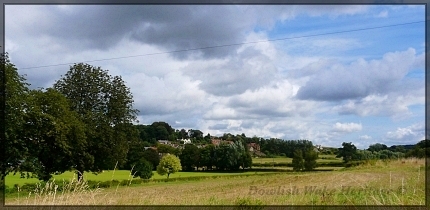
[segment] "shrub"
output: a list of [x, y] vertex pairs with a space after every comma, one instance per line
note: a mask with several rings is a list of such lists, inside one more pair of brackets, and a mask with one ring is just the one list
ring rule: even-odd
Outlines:
[[132, 171], [133, 176], [135, 176], [139, 177], [143, 179], [150, 179], [153, 175], [153, 171], [152, 173], [153, 166], [150, 162], [143, 158], [141, 158], [135, 165]]

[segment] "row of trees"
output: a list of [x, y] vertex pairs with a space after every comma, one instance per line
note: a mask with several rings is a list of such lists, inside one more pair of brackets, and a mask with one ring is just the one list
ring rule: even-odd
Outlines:
[[358, 150], [355, 145], [350, 142], [343, 142], [342, 148], [338, 148], [338, 152], [337, 157], [342, 157], [344, 162], [347, 163], [351, 161], [367, 160], [378, 159], [395, 159], [407, 157], [415, 157], [422, 158], [426, 157], [426, 153], [429, 154], [430, 150], [430, 140], [423, 140], [418, 143], [411, 149], [406, 149], [402, 146], [397, 146], [389, 148], [386, 145], [378, 143], [370, 145], [367, 150]]
[[244, 142], [237, 141], [232, 144], [226, 143], [222, 143], [216, 146], [211, 144], [200, 148], [193, 144], [186, 144], [183, 149], [179, 149], [166, 145], [161, 144], [157, 146], [157, 151], [150, 149], [145, 150], [141, 145], [133, 145], [127, 157], [127, 161], [125, 165], [122, 169], [130, 170], [136, 163], [140, 162], [142, 158], [150, 162], [153, 167], [153, 171], [160, 161], [158, 153], [168, 153], [179, 157], [183, 171], [192, 171], [198, 168], [203, 168], [206, 170], [237, 170], [240, 168], [244, 169], [252, 166], [252, 158], [250, 153]]
[[146, 158], [142, 158], [134, 162], [130, 170], [135, 177], [139, 177], [143, 179], [150, 179], [153, 175], [153, 167], [156, 166], [156, 170], [158, 174], [163, 175], [167, 174], [167, 178], [169, 178], [170, 174], [175, 173], [183, 169], [182, 168], [179, 158], [174, 155], [170, 154], [167, 154], [160, 160], [158, 166], [153, 164], [145, 159]]
[[126, 165], [126, 169], [132, 170], [135, 176], [138, 176], [145, 179], [148, 179], [152, 177], [152, 170], [156, 169], [157, 173], [161, 175], [167, 174], [167, 176], [180, 170], [187, 171], [193, 171], [200, 167], [209, 170], [237, 170], [241, 168], [243, 169], [251, 167], [252, 163], [252, 158], [249, 152], [245, 147], [243, 142], [237, 141], [232, 144], [226, 143], [222, 143], [219, 145], [209, 145], [203, 148], [199, 148], [192, 144], [187, 144], [179, 154], [179, 158], [173, 154], [164, 155], [160, 161], [158, 154], [155, 150], [151, 149], [146, 150], [140, 154], [134, 153], [134, 155], [130, 156]]
[[210, 133], [203, 137], [203, 132], [199, 130], [193, 129], [187, 129], [189, 130], [181, 129], [182, 130], [177, 129], [173, 129], [168, 123], [164, 122], [155, 122], [150, 125], [136, 125], [136, 127], [139, 131], [139, 136], [141, 140], [147, 142], [152, 145], [156, 144], [157, 140], [162, 140], [177, 141], [177, 139], [191, 139], [195, 142], [204, 143], [210, 143]]

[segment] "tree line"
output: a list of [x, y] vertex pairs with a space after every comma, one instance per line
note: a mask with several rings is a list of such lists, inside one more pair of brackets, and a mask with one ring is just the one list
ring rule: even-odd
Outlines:
[[378, 143], [370, 145], [367, 150], [361, 150], [357, 149], [355, 145], [351, 142], [343, 142], [341, 148], [338, 148], [337, 157], [342, 157], [343, 161], [346, 163], [353, 161], [361, 161], [381, 159], [382, 160], [395, 159], [413, 157], [420, 158], [424, 158], [429, 154], [430, 150], [430, 140], [423, 140], [414, 145], [409, 145], [408, 149], [405, 148], [405, 146], [400, 145], [388, 147], [384, 144]]

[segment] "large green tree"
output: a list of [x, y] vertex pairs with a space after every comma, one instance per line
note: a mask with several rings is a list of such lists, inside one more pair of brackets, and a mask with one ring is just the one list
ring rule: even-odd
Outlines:
[[318, 158], [318, 153], [312, 149], [308, 149], [304, 154], [304, 168], [306, 171], [310, 171], [314, 170], [317, 166], [317, 162], [316, 161]]
[[27, 146], [22, 136], [23, 132], [24, 118], [24, 108], [29, 90], [28, 85], [24, 76], [18, 74], [18, 69], [10, 61], [7, 53], [0, 55], [0, 83], [1, 87], [0, 89], [1, 105], [0, 118], [1, 134], [0, 143], [5, 150], [1, 154], [0, 168], [1, 172], [1, 179], [3, 180], [5, 175], [12, 171], [17, 171], [22, 161], [27, 156]]
[[200, 150], [199, 155], [200, 153], [199, 161], [199, 165], [203, 167], [206, 167], [207, 170], [212, 170], [212, 169], [215, 164], [215, 146], [212, 144], [210, 144], [206, 146], [199, 149]]
[[152, 169], [153, 167], [151, 163], [144, 158], [142, 158], [135, 162], [135, 163], [132, 168], [133, 168], [132, 171], [133, 176], [139, 177], [143, 179], [150, 179], [153, 175]]
[[244, 146], [244, 150], [242, 152], [241, 150], [241, 155], [240, 164], [242, 168], [242, 169], [251, 168], [252, 166], [252, 157], [250, 152], [248, 148], [249, 147]]
[[119, 167], [125, 163], [128, 150], [128, 137], [127, 133], [131, 130], [131, 123], [135, 121], [138, 110], [133, 109], [133, 98], [129, 88], [125, 84], [120, 76], [113, 76], [109, 75], [107, 70], [92, 66], [88, 64], [80, 63], [70, 66], [70, 70], [59, 80], [55, 82], [54, 88], [66, 96], [70, 101], [72, 109], [77, 112], [81, 121], [85, 124], [88, 143], [88, 151], [94, 159], [93, 164], [79, 164], [75, 166], [78, 173], [78, 178], [85, 171], [99, 172], [105, 169], [111, 169], [118, 163]]
[[26, 165], [31, 167], [29, 170], [40, 179], [46, 181], [50, 179], [53, 173], [62, 173], [72, 168], [80, 161], [87, 162], [92, 162], [92, 157], [86, 152], [86, 139], [84, 131], [84, 124], [78, 119], [78, 115], [70, 109], [69, 101], [60, 93], [52, 89], [45, 90], [47, 91], [37, 90], [31, 91], [26, 104], [26, 112], [24, 118], [25, 120], [23, 138], [26, 142], [28, 149], [28, 155], [24, 160]]
[[242, 162], [243, 156], [242, 156], [245, 150], [243, 144], [239, 141], [237, 141], [232, 144], [223, 142], [219, 145], [215, 147], [214, 158], [215, 162], [215, 166], [216, 166], [218, 170], [238, 170], [244, 163]]
[[343, 147], [338, 149], [338, 153], [337, 157], [342, 157], [344, 162], [347, 163], [353, 160], [357, 159], [357, 149], [355, 145], [350, 142], [349, 143], [345, 142], [343, 142], [342, 145]]
[[293, 169], [295, 171], [299, 171], [303, 170], [305, 165], [304, 166], [304, 161], [303, 154], [302, 150], [295, 150], [293, 154], [294, 154], [292, 161]]
[[134, 165], [141, 160], [140, 159], [145, 156], [144, 155], [145, 149], [144, 142], [142, 141], [138, 138], [139, 134], [138, 130], [135, 126], [131, 126], [130, 131], [131, 129], [132, 133], [129, 133], [130, 138], [129, 139], [129, 149], [127, 153], [127, 155], [126, 162], [122, 168], [122, 169], [129, 170], [131, 169], [133, 165]]
[[385, 144], [377, 143], [375, 144], [369, 145], [368, 149], [366, 150], [373, 152], [377, 152], [388, 149], [388, 148]]
[[153, 166], [153, 170], [156, 170], [156, 167], [159, 165], [160, 159], [159, 153], [155, 150], [151, 148], [149, 148], [143, 152], [142, 157], [143, 157], [150, 162]]
[[194, 168], [199, 166], [199, 157], [200, 159], [199, 151], [198, 147], [192, 144], [186, 144], [179, 157], [181, 162], [181, 165], [183, 169], [183, 171], [193, 171]]

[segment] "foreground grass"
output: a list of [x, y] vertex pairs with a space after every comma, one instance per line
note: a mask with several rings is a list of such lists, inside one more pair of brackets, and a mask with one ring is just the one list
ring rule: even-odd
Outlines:
[[326, 172], [287, 173], [277, 174], [264, 174], [264, 176], [227, 176], [215, 179], [210, 177], [202, 180], [150, 183], [134, 186], [89, 190], [84, 187], [79, 191], [61, 194], [51, 190], [45, 190], [44, 194], [37, 193], [18, 198], [6, 198], [6, 205], [15, 204], [25, 204], [36, 205], [45, 204], [116, 205], [245, 205], [376, 205], [424, 205], [425, 200], [424, 185], [424, 160], [409, 159], [405, 160], [386, 162], [378, 162], [374, 165], [360, 166], [355, 168]]

